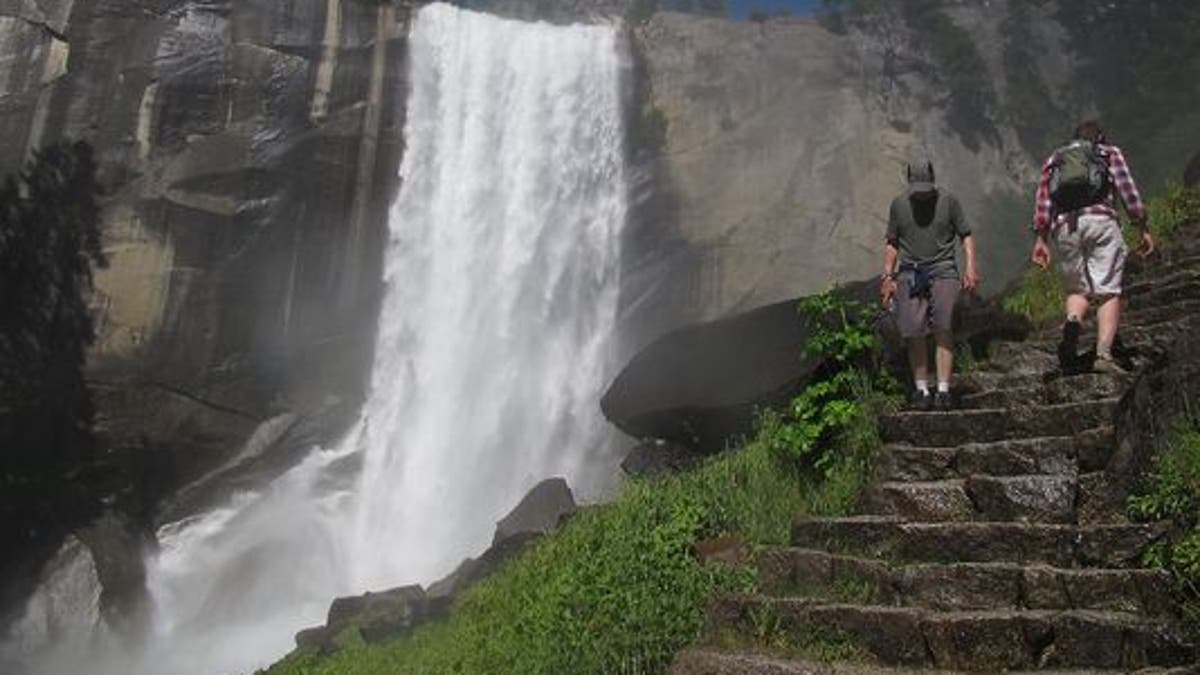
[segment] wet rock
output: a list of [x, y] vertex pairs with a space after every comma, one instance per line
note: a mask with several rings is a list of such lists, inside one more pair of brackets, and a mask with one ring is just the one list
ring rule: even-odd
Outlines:
[[1069, 475], [1029, 475], [1023, 476], [989, 477], [974, 477], [968, 480], [967, 491], [976, 508], [986, 520], [1059, 523], [1073, 523], [1076, 519], [1076, 496], [1078, 484], [1075, 478]]
[[512, 511], [498, 522], [493, 539], [493, 545], [499, 544], [512, 537], [528, 533], [545, 534], [555, 531], [561, 522], [575, 513], [576, 507], [572, 492], [563, 478], [550, 478], [536, 485], [518, 504]]
[[673, 474], [685, 471], [695, 466], [704, 459], [704, 455], [682, 444], [660, 439], [650, 439], [637, 444], [630, 451], [621, 464], [622, 469], [628, 476], [645, 477], [653, 477]]
[[1200, 153], [1197, 153], [1188, 164], [1183, 176], [1184, 185], [1188, 187], [1194, 187], [1200, 185]]
[[428, 596], [446, 604], [466, 588], [496, 571], [503, 563], [517, 555], [533, 542], [554, 531], [575, 513], [576, 505], [569, 487], [563, 478], [552, 478], [540, 483], [531, 490], [512, 511], [498, 522], [492, 545], [480, 556], [463, 561], [452, 573], [428, 587]]
[[360, 596], [339, 598], [333, 601], [328, 612], [326, 625], [302, 630], [295, 635], [296, 648], [327, 654], [337, 651], [347, 631], [355, 631], [362, 640], [369, 643], [381, 642], [408, 634], [416, 627], [431, 617], [433, 605], [420, 586], [407, 586], [376, 593], [369, 592]]

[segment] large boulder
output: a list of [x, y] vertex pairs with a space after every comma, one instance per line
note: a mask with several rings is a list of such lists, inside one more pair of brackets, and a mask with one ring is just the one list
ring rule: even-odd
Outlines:
[[523, 533], [532, 533], [545, 534], [556, 530], [562, 519], [575, 513], [576, 505], [572, 492], [564, 479], [559, 476], [542, 481], [529, 491], [513, 510], [498, 522], [493, 540], [493, 545], [501, 543], [505, 540]]
[[[606, 418], [626, 433], [638, 439], [660, 439], [707, 453], [719, 452], [732, 442], [752, 432], [755, 409], [782, 405], [798, 393], [822, 363], [805, 355], [803, 347], [810, 331], [806, 318], [798, 313], [799, 299], [767, 306], [722, 320], [685, 327], [664, 336], [637, 354], [615, 379], [600, 402]], [[964, 296], [955, 312], [955, 335], [978, 353], [985, 353], [987, 344], [996, 339], [1021, 339], [1031, 328], [1027, 322], [1004, 311], [998, 300]], [[874, 324], [883, 344], [882, 361], [899, 373], [905, 368], [904, 350], [892, 315], [881, 313]], [[878, 283], [865, 281], [843, 286], [837, 291], [842, 297], [864, 303], [876, 303]], [[644, 447], [635, 461], [639, 463]]]
[[[819, 363], [802, 354], [809, 327], [798, 311], [798, 300], [788, 300], [724, 319], [685, 327], [669, 333], [645, 348], [620, 372], [601, 400], [601, 407], [608, 420], [634, 438], [655, 438], [671, 441], [706, 452], [716, 452], [724, 449], [726, 441], [751, 430], [755, 408], [783, 403], [798, 392]], [[875, 295], [877, 285], [869, 282], [861, 282], [841, 288], [843, 295], [866, 302]]]

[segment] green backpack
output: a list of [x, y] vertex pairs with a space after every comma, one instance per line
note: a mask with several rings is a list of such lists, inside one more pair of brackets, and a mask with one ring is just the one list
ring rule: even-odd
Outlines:
[[1055, 151], [1050, 170], [1050, 197], [1056, 212], [1061, 213], [1075, 211], [1104, 201], [1110, 193], [1112, 183], [1107, 161], [1099, 145], [1085, 140], [1077, 140]]

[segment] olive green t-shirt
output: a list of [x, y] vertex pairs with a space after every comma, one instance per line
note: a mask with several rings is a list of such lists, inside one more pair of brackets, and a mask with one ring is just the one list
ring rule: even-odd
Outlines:
[[968, 237], [972, 232], [958, 200], [946, 190], [938, 189], [935, 197], [925, 198], [904, 193], [893, 200], [888, 219], [887, 240], [898, 249], [901, 266], [919, 266], [927, 269], [932, 278], [958, 278], [956, 258], [956, 239]]

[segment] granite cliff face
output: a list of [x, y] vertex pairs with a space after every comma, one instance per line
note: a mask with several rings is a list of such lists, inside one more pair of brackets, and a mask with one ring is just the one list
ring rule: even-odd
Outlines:
[[[1114, 3], [1106, 9], [1071, 0], [1038, 3], [1014, 0], [981, 3], [913, 1], [815, 19], [783, 17], [763, 22], [741, 22], [677, 13], [658, 13], [634, 29], [646, 79], [641, 124], [663, 130], [660, 157], [652, 163], [660, 191], [667, 195], [649, 222], [673, 230], [688, 252], [679, 257], [667, 286], [686, 319], [714, 319], [823, 289], [832, 282], [860, 279], [878, 274], [887, 206], [903, 186], [903, 166], [910, 157], [926, 155], [936, 163], [940, 183], [960, 196], [980, 241], [986, 290], [998, 290], [1022, 269], [1030, 238], [1032, 184], [1042, 160], [1083, 115], [1101, 115], [1115, 141], [1124, 146], [1145, 188], [1179, 175], [1200, 140], [1193, 109], [1167, 93], [1180, 88], [1195, 93], [1196, 58], [1155, 39], [1186, 23], [1189, 10], [1184, 2]], [[1103, 51], [1100, 44], [1120, 44], [1125, 58]], [[1130, 104], [1130, 90], [1136, 85], [1141, 104]]]
[[[410, 4], [353, 0], [259, 2], [224, 0], [15, 0], [0, 3], [0, 43], [5, 65], [0, 85], [0, 170], [14, 171], [32, 149], [61, 138], [88, 140], [95, 148], [104, 195], [103, 229], [110, 266], [97, 272], [94, 305], [100, 329], [89, 367], [114, 491], [168, 491], [219, 467], [243, 446], [257, 427], [269, 419], [289, 421], [272, 437], [296, 444], [316, 440], [354, 407], [361, 390], [378, 287], [379, 241], [401, 146], [405, 27]], [[152, 505], [160, 494], [125, 494], [136, 502]], [[128, 475], [150, 471], [157, 479]]]

